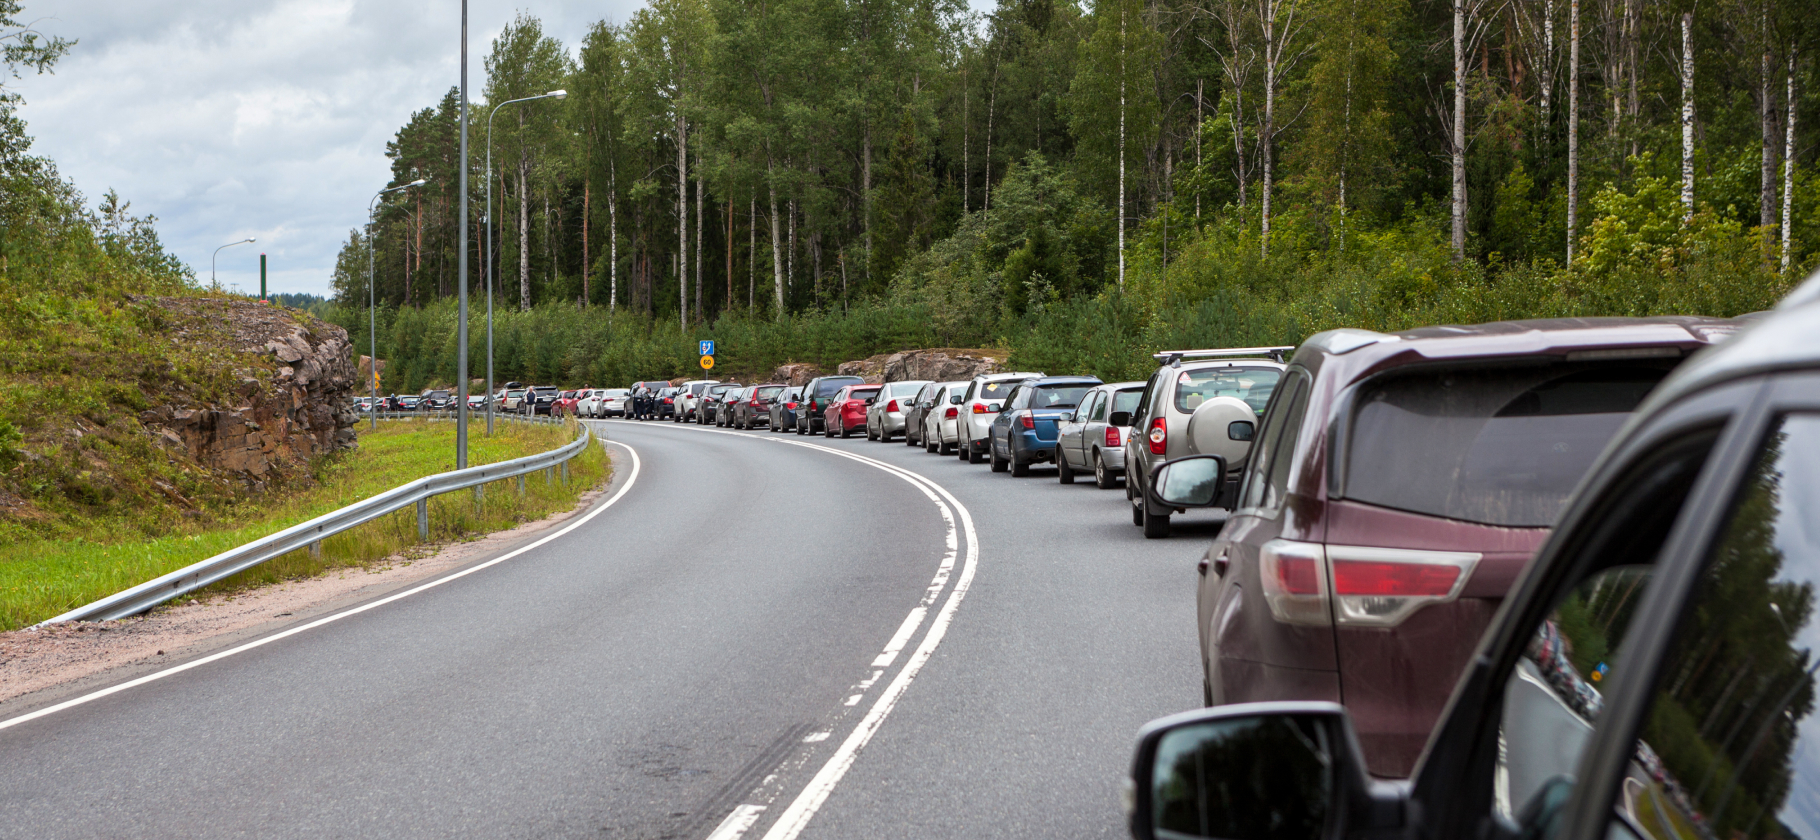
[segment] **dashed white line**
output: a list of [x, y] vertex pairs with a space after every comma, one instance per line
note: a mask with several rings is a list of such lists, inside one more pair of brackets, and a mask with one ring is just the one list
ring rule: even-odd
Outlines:
[[765, 806], [742, 804], [734, 809], [709, 836], [707, 840], [737, 840], [755, 823], [765, 810]]

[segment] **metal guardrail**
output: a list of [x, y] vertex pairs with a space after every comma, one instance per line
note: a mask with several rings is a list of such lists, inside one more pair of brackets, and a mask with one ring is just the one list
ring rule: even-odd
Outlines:
[[[142, 613], [168, 600], [209, 585], [267, 561], [306, 547], [318, 554], [322, 540], [413, 504], [417, 506], [419, 537], [428, 537], [428, 500], [435, 496], [471, 487], [479, 494], [483, 484], [517, 476], [522, 493], [524, 474], [561, 467], [564, 481], [568, 479], [568, 461], [585, 450], [593, 436], [586, 428], [576, 440], [558, 449], [509, 461], [448, 472], [422, 478], [258, 540], [240, 546], [184, 568], [41, 622], [39, 626], [72, 621], [115, 620]], [[403, 414], [424, 417], [428, 412]]]

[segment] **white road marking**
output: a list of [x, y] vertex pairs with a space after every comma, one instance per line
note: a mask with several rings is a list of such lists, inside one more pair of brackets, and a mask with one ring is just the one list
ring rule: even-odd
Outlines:
[[707, 838], [707, 840], [737, 840], [751, 827], [765, 810], [765, 806], [748, 804], [743, 804], [736, 807]]
[[[920, 644], [878, 700], [764, 836], [763, 840], [794, 840], [802, 832], [854, 762], [858, 753], [871, 739], [939, 645], [969, 588], [978, 566], [978, 537], [969, 511], [949, 491], [921, 474], [872, 458], [816, 444], [733, 432], [704, 430], [812, 448], [870, 465], [906, 479], [935, 501], [948, 521], [947, 556], [922, 604], [931, 605], [947, 584], [957, 547], [957, 533], [949, 510], [958, 511], [967, 540], [967, 556], [960, 575]], [[864, 694], [849, 696], [845, 705], [856, 705]]]
[[572, 532], [617, 503], [635, 484], [641, 469], [641, 462], [636, 450], [624, 443], [602, 439], [604, 443], [623, 447], [632, 457], [632, 469], [624, 485], [610, 498], [565, 527], [534, 542], [491, 560], [381, 599], [195, 660], [109, 687], [29, 713], [0, 722], [1, 730], [94, 701], [113, 694], [153, 682], [220, 660], [365, 612], [442, 585], [506, 561], [543, 546]]
[[927, 611], [925, 606], [918, 606], [911, 611], [897, 632], [888, 643], [884, 650], [872, 663], [872, 668], [888, 668], [895, 660], [913, 634], [920, 626]]
[[802, 743], [817, 743], [828, 739], [833, 734], [829, 731], [822, 731], [810, 734], [802, 739]]

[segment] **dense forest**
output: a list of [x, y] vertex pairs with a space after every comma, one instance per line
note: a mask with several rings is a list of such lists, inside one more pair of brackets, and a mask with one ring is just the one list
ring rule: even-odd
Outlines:
[[[472, 106], [472, 289], [494, 265], [498, 307], [510, 311], [560, 305], [583, 314], [518, 317], [517, 357], [539, 356], [524, 341], [558, 342], [558, 357], [512, 373], [543, 378], [637, 376], [627, 331], [662, 345], [633, 353], [685, 365], [690, 336], [783, 328], [764, 360], [883, 350], [895, 338], [936, 344], [1009, 346], [1035, 363], [1080, 342], [1072, 323], [1116, 323], [1121, 348], [1161, 336], [1296, 339], [1317, 328], [1563, 314], [1735, 313], [1767, 306], [1814, 258], [1820, 232], [1810, 127], [1817, 23], [1796, 0], [1096, 0], [1005, 0], [987, 16], [948, 0], [657, 0], [621, 24], [599, 22], [579, 45], [560, 44], [523, 13], [489, 47], [482, 101]], [[427, 356], [404, 345], [442, 347], [453, 317], [436, 303], [455, 294], [458, 99], [454, 91], [414, 115], [389, 146], [395, 184], [428, 178], [428, 184], [385, 196], [371, 237], [353, 230], [334, 275], [337, 299], [364, 308], [370, 244], [394, 353], [452, 375], [452, 351]], [[798, 345], [802, 324], [849, 316], [860, 307], [915, 334]], [[491, 106], [563, 88], [568, 96]], [[1216, 330], [1183, 330], [1199, 318]]]

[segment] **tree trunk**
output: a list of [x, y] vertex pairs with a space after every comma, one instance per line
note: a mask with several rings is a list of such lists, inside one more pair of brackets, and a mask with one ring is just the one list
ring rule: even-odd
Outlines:
[[1795, 79], [1796, 61], [1796, 52], [1791, 45], [1789, 52], [1786, 80], [1786, 97], [1785, 142], [1783, 162], [1783, 187], [1780, 232], [1780, 267], [1785, 277], [1790, 270], [1791, 260], [1793, 211], [1792, 198], [1794, 183], [1794, 168], [1797, 116]]
[[1451, 173], [1452, 177], [1451, 246], [1455, 262], [1463, 261], [1466, 229], [1465, 124], [1466, 94], [1465, 75], [1465, 0], [1453, 0], [1453, 64], [1454, 96], [1451, 133]]
[[[695, 316], [697, 324], [704, 323], [704, 305], [703, 301], [704, 291], [703, 262], [704, 216], [704, 193], [702, 181], [698, 176], [695, 182], [695, 263], [694, 267], [695, 283]], [[685, 252], [684, 259], [689, 258]]]
[[748, 220], [749, 242], [748, 272], [748, 313], [755, 312], [756, 208], [756, 195], [754, 191], [749, 197], [750, 201]]
[[[1203, 147], [1202, 129], [1204, 121], [1204, 80], [1197, 78], [1196, 103], [1195, 142], [1196, 150], [1196, 177], [1198, 182], [1203, 161]], [[1195, 216], [1197, 228], [1201, 217], [1202, 203], [1201, 191], [1197, 182]]]
[[1550, 118], [1552, 91], [1554, 80], [1553, 70], [1554, 46], [1553, 18], [1555, 0], [1546, 0], [1544, 13], [1543, 32], [1544, 45], [1541, 71], [1540, 100], [1540, 113], [1542, 126], [1547, 126]]
[[863, 133], [862, 187], [862, 207], [864, 231], [865, 267], [865, 281], [870, 287], [873, 246], [873, 220], [871, 175], [872, 165], [872, 149], [869, 119]]
[[1579, 0], [1570, 0], [1570, 45], [1568, 139], [1568, 167], [1566, 205], [1566, 261], [1570, 266], [1574, 258], [1577, 220], [1578, 182], [1579, 103], [1580, 31]]
[[[786, 282], [793, 287], [794, 277], [794, 259], [797, 253], [796, 218], [797, 213], [795, 199], [787, 201], [788, 227], [788, 248], [786, 256]], [[819, 292], [819, 287], [815, 291]]]
[[1681, 129], [1682, 141], [1682, 180], [1681, 201], [1684, 212], [1684, 220], [1691, 219], [1694, 209], [1694, 100], [1693, 95], [1694, 73], [1694, 60], [1692, 48], [1692, 12], [1684, 12], [1681, 19], [1682, 47], [1681, 75], [1682, 89]]
[[529, 230], [528, 207], [528, 159], [521, 151], [519, 170], [519, 235], [520, 303], [521, 311], [529, 311], [531, 304], [531, 295], [528, 259], [528, 234]]
[[590, 290], [591, 268], [589, 244], [589, 229], [591, 202], [591, 181], [584, 179], [584, 212], [582, 225], [584, 257], [582, 269], [583, 289], [583, 303], [584, 307], [590, 304]]
[[[770, 217], [770, 233], [775, 292], [774, 304], [775, 308], [774, 317], [782, 319], [785, 312], [785, 278], [780, 233], [777, 194], [774, 181], [768, 177]], [[771, 175], [771, 170], [768, 165], [767, 175]]]
[[688, 195], [687, 126], [679, 104], [674, 129], [677, 147], [677, 169], [678, 177], [677, 210], [678, 256], [676, 264], [679, 283], [679, 324], [686, 331], [688, 324], [688, 222], [689, 216]]
[[963, 195], [963, 215], [970, 213], [970, 137], [970, 115], [969, 104], [970, 90], [968, 80], [968, 74], [963, 64], [963, 78], [962, 82], [963, 96], [962, 118], [963, 126], [963, 162], [961, 183]]
[[726, 223], [726, 232], [724, 242], [726, 262], [727, 294], [723, 310], [731, 309], [735, 305], [736, 299], [734, 290], [733, 267], [734, 259], [733, 255], [734, 215], [733, 206], [730, 200], [723, 202], [723, 213]]
[[1126, 271], [1125, 239], [1126, 217], [1126, 178], [1125, 155], [1126, 127], [1126, 77], [1125, 70], [1126, 48], [1126, 9], [1121, 5], [1120, 37], [1119, 98], [1118, 173], [1118, 273], [1117, 278], [1120, 289], [1124, 286]]
[[616, 218], [617, 195], [616, 186], [616, 165], [610, 162], [609, 200], [610, 282], [609, 314], [616, 312], [617, 294], [617, 241]]
[[1639, 63], [1638, 49], [1640, 38], [1640, 18], [1637, 7], [1637, 0], [1624, 0], [1624, 22], [1623, 43], [1625, 52], [1627, 92], [1625, 119], [1626, 133], [1631, 137], [1629, 156], [1636, 157], [1640, 152], [1639, 138], [1640, 128], [1638, 121], [1640, 104], [1638, 87]]

